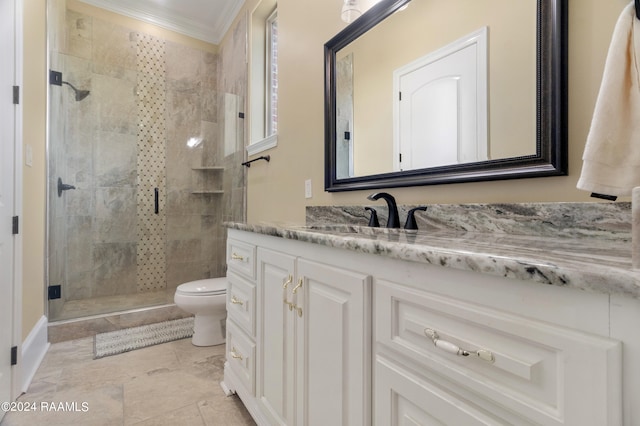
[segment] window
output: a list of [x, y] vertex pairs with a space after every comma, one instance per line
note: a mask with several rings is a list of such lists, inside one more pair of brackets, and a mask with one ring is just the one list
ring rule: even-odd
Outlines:
[[267, 137], [277, 133], [277, 120], [278, 82], [278, 67], [277, 63], [278, 51], [278, 38], [277, 11], [275, 11], [267, 18], [266, 27], [266, 51], [265, 55], [267, 59], [266, 64], [266, 85], [265, 104], [266, 114], [265, 118], [267, 130], [266, 135]]
[[249, 155], [253, 155], [277, 145], [278, 101], [278, 70], [277, 66], [278, 50], [278, 25], [276, 4], [275, 0], [262, 0], [252, 12], [250, 35], [250, 53], [249, 116], [250, 142], [247, 150]]

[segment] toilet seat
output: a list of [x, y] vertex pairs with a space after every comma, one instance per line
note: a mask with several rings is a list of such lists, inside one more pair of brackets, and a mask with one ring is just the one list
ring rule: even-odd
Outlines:
[[221, 278], [216, 278], [204, 279], [190, 282], [179, 285], [176, 290], [176, 294], [199, 296], [204, 296], [221, 295], [226, 293], [227, 279], [223, 277]]

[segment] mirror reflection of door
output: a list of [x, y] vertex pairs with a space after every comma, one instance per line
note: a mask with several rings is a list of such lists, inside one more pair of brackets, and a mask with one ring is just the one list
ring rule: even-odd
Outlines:
[[408, 170], [488, 160], [487, 145], [487, 28], [477, 31], [394, 71], [394, 171]]

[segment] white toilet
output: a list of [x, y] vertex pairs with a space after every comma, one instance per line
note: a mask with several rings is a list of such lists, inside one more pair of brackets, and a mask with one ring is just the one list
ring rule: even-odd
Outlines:
[[177, 306], [187, 312], [194, 314], [194, 333], [192, 337], [192, 343], [196, 346], [211, 346], [225, 343], [224, 321], [226, 317], [226, 291], [227, 281], [225, 277], [193, 281], [182, 284], [177, 287], [174, 297], [174, 301]]

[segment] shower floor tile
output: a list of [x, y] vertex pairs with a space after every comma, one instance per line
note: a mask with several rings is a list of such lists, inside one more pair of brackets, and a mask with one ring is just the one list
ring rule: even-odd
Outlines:
[[52, 344], [26, 393], [17, 400], [21, 403], [29, 403], [36, 411], [8, 412], [1, 422], [1, 426], [47, 426], [79, 424], [86, 425], [136, 425], [229, 426], [255, 425], [253, 420], [237, 396], [226, 397], [218, 384], [222, 380], [225, 346], [197, 347], [192, 345], [190, 339], [184, 339], [95, 360], [93, 358], [93, 338], [86, 338]]
[[173, 304], [173, 298], [175, 293], [175, 289], [142, 293], [118, 295], [116, 296], [105, 296], [86, 299], [66, 301], [61, 309], [51, 321], [57, 321], [80, 318], [88, 316], [97, 315], [146, 307], [169, 304]]

